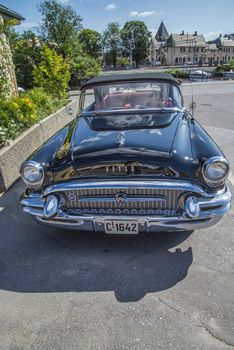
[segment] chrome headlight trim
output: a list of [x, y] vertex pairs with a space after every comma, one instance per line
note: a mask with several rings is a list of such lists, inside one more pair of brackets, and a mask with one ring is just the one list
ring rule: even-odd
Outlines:
[[[44, 179], [45, 174], [43, 166], [41, 164], [34, 161], [26, 161], [21, 165], [20, 172], [22, 178], [27, 187], [28, 187], [32, 189], [40, 189], [42, 186]], [[26, 167], [33, 167], [38, 173], [38, 179], [35, 181], [31, 181], [25, 177], [24, 172], [24, 171]]]
[[[224, 184], [229, 172], [229, 164], [227, 160], [223, 157], [219, 156], [209, 158], [203, 165], [202, 168], [202, 173], [204, 180], [205, 178], [206, 183], [212, 187], [218, 187]], [[208, 175], [208, 171], [209, 167], [215, 164], [219, 164], [217, 163], [221, 163], [226, 167], [226, 171], [223, 177], [217, 178], [212, 178]]]

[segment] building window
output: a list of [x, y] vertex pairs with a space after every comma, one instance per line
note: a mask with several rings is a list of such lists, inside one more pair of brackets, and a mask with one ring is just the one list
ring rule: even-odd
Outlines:
[[190, 62], [190, 57], [188, 57], [188, 62]]
[[183, 48], [181, 46], [180, 50], [181, 54], [183, 52]]
[[175, 58], [175, 62], [177, 65], [178, 61], [178, 57]]

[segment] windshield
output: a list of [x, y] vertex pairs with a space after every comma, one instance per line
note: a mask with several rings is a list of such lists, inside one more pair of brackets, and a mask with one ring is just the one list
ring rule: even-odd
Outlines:
[[157, 81], [144, 82], [138, 81], [140, 82], [117, 83], [101, 85], [84, 91], [83, 99], [81, 107], [82, 110], [90, 111], [101, 111], [134, 109], [138, 110], [145, 109], [180, 108], [182, 108], [182, 99], [180, 91], [178, 87], [172, 83]]

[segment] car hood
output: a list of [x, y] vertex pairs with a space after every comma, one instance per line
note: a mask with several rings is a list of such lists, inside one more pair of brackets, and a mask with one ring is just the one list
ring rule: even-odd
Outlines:
[[191, 140], [189, 123], [184, 113], [174, 113], [169, 117], [165, 119], [165, 123], [161, 123], [159, 127], [141, 129], [111, 130], [93, 130], [85, 118], [79, 118], [76, 124], [71, 142], [71, 164], [74, 170], [78, 172], [80, 168], [103, 164], [110, 164], [113, 162], [138, 162], [142, 164], [149, 164], [159, 166], [166, 166], [174, 169], [179, 176], [192, 177], [193, 168], [193, 160], [191, 146]]

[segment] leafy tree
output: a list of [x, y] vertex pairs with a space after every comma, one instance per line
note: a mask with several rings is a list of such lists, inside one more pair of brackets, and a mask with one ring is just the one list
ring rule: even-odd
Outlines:
[[103, 37], [103, 45], [105, 53], [107, 63], [109, 63], [116, 67], [117, 61], [117, 57], [120, 55], [122, 47], [121, 42], [121, 34], [120, 25], [117, 23], [108, 23], [107, 28], [104, 32]]
[[96, 31], [89, 29], [83, 29], [79, 34], [79, 39], [82, 45], [83, 51], [88, 55], [91, 57], [98, 59], [100, 56], [102, 52], [102, 38], [101, 34]]
[[78, 33], [82, 28], [82, 18], [69, 6], [63, 6], [55, 1], [45, 0], [39, 5], [39, 12], [41, 13], [42, 17], [41, 31], [46, 40], [50, 45], [54, 45], [54, 49], [65, 58], [69, 56], [74, 50], [74, 46], [77, 45]]
[[99, 75], [101, 71], [101, 67], [100, 63], [96, 60], [87, 55], [83, 56], [79, 55], [72, 63], [71, 74], [72, 75], [70, 84], [75, 87], [79, 86], [82, 82], [95, 76]]
[[26, 88], [32, 88], [34, 84], [33, 79], [33, 72], [34, 68], [38, 65], [41, 59], [41, 50], [42, 52], [41, 42], [40, 38], [35, 35], [32, 31], [25, 31], [22, 35], [17, 34], [13, 29], [8, 33], [8, 37], [10, 42], [14, 65], [15, 65], [15, 70], [17, 81], [19, 86]]
[[61, 99], [67, 98], [67, 93], [68, 85], [70, 78], [70, 65], [64, 60], [62, 56], [57, 54], [55, 50], [53, 50], [46, 46], [44, 46], [42, 54], [42, 58], [40, 64], [34, 69], [33, 73], [34, 77], [34, 81], [38, 86], [42, 87], [49, 93]]
[[148, 57], [151, 34], [148, 30], [147, 27], [143, 21], [129, 21], [127, 22], [126, 22], [121, 32], [121, 36], [123, 41], [124, 47], [124, 55], [129, 57], [130, 53], [130, 47], [132, 47], [133, 59], [135, 62], [137, 67], [141, 62], [142, 64], [147, 57]]

